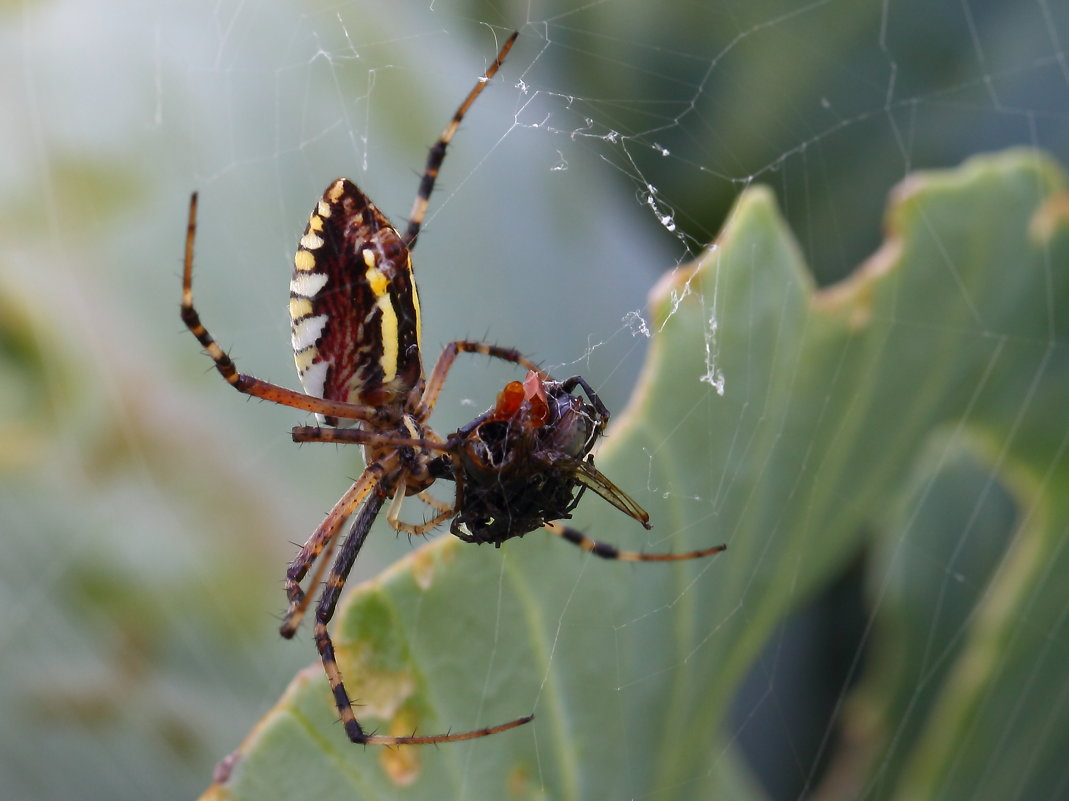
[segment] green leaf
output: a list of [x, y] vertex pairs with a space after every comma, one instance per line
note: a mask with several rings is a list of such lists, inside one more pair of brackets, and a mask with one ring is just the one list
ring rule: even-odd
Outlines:
[[[585, 498], [575, 520], [587, 533], [622, 547], [683, 551], [726, 540], [730, 550], [717, 558], [687, 563], [634, 565], [602, 561], [537, 532], [494, 551], [442, 537], [346, 596], [333, 625], [342, 670], [363, 722], [386, 731], [427, 733], [496, 724], [534, 711], [533, 723], [490, 738], [432, 748], [353, 748], [344, 737], [319, 666], [304, 670], [222, 769], [206, 798], [761, 798], [724, 725], [729, 702], [750, 664], [787, 615], [826, 584], [863, 548], [872, 545], [873, 664], [846, 719], [858, 740], [824, 797], [975, 798], [1035, 797], [1054, 792], [1069, 735], [1064, 688], [1066, 587], [1067, 478], [1069, 209], [1059, 169], [1034, 152], [1018, 151], [972, 160], [956, 171], [912, 175], [894, 193], [885, 245], [846, 282], [818, 292], [766, 189], [752, 187], [740, 197], [718, 242], [693, 265], [668, 275], [652, 294], [651, 351], [639, 388], [597, 457], [601, 470], [646, 505], [656, 528], [647, 534], [595, 496]], [[1017, 504], [1018, 524], [1009, 543], [979, 536], [968, 519], [990, 512], [974, 495], [956, 496], [961, 483], [993, 487], [991, 515]], [[968, 593], [959, 595], [953, 570], [965, 570]], [[1011, 756], [1012, 771], [994, 767], [994, 754]]]

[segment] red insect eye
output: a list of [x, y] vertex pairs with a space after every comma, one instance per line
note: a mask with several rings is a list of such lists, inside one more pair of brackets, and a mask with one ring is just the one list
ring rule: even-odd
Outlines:
[[523, 389], [529, 410], [529, 417], [534, 427], [540, 427], [549, 422], [550, 414], [549, 406], [541, 376], [530, 370], [523, 383]]
[[513, 418], [518, 414], [524, 399], [524, 386], [518, 381], [513, 381], [508, 383], [498, 395], [497, 402], [493, 416], [494, 420], [508, 420]]

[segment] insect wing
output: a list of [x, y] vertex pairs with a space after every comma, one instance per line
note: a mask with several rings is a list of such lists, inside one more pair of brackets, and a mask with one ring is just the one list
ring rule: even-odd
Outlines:
[[622, 490], [614, 484], [589, 461], [568, 460], [563, 460], [559, 467], [571, 471], [574, 481], [592, 490], [621, 511], [641, 523], [645, 528], [649, 529], [649, 514], [633, 499]]

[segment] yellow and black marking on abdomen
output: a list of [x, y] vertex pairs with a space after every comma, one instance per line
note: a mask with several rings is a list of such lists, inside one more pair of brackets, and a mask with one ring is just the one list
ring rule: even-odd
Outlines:
[[423, 378], [420, 351], [420, 310], [416, 286], [412, 275], [410, 252], [388, 220], [350, 180], [337, 178], [327, 189], [312, 214], [295, 256], [289, 303], [292, 341], [298, 374], [306, 392], [318, 397], [380, 407], [389, 405], [399, 408], [405, 397]]

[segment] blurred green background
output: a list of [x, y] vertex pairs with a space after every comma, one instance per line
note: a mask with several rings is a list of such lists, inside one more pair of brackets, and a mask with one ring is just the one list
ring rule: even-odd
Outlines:
[[[501, 75], [474, 107], [450, 151], [416, 257], [429, 359], [450, 338], [485, 338], [525, 350], [558, 374], [586, 374], [613, 410], [624, 406], [646, 347], [637, 318], [652, 282], [712, 240], [738, 191], [755, 180], [772, 186], [821, 284], [845, 276], [877, 246], [887, 190], [913, 169], [955, 165], [970, 154], [1024, 143], [1069, 161], [1069, 9], [1058, 3], [618, 2], [577, 6], [553, 3], [21, 3], [0, 8], [2, 119], [0, 261], [0, 569], [0, 782], [12, 798], [189, 798], [206, 786], [213, 764], [232, 748], [315, 651], [309, 640], [285, 644], [275, 633], [284, 563], [361, 466], [354, 450], [292, 446], [287, 433], [300, 414], [240, 398], [225, 387], [177, 318], [185, 208], [192, 189], [202, 192], [197, 265], [198, 305], [208, 326], [246, 372], [294, 387], [285, 305], [292, 251], [316, 196], [338, 174], [354, 178], [396, 222], [408, 212], [427, 149], [509, 29], [522, 35]], [[780, 737], [795, 770], [765, 778], [789, 798], [815, 775], [783, 708], [761, 702], [797, 674], [811, 683], [793, 696], [839, 699], [858, 644], [847, 640], [840, 662], [822, 664], [840, 630], [835, 618], [817, 613], [784, 630], [751, 695], [738, 701], [740, 740], [763, 710], [777, 707], [759, 743]], [[434, 422], [446, 431], [488, 405], [507, 372], [474, 360], [457, 367]], [[369, 577], [412, 547], [379, 527], [353, 576]], [[863, 632], [866, 615], [832, 595], [825, 608], [849, 608]], [[856, 598], [857, 581], [847, 574], [837, 590]], [[1007, 500], [983, 520], [1013, 518]]]

